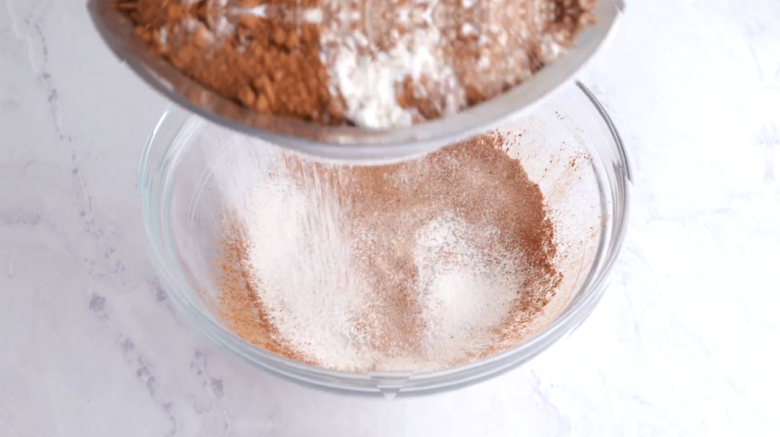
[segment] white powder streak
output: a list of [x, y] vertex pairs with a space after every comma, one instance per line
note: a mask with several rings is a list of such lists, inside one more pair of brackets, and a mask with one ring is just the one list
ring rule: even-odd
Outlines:
[[[244, 15], [255, 16], [261, 18], [268, 18], [268, 5], [263, 4], [258, 6], [239, 8], [235, 8], [231, 10], [232, 13], [238, 15]], [[323, 19], [323, 13], [321, 9], [317, 8], [308, 8], [302, 10], [301, 17], [303, 22], [316, 24], [320, 24]]]
[[258, 294], [281, 337], [306, 358], [331, 368], [353, 370], [372, 361], [351, 319], [359, 312], [365, 299], [366, 287], [360, 285], [350, 268], [349, 253], [337, 225], [336, 214], [325, 199], [317, 199], [312, 194], [301, 191], [295, 183], [285, 178], [274, 178], [257, 186], [249, 202], [247, 230], [249, 245], [249, 266]]
[[259, 5], [253, 7], [240, 9], [238, 10], [240, 14], [250, 15], [259, 17], [263, 18], [267, 17], [267, 5]]

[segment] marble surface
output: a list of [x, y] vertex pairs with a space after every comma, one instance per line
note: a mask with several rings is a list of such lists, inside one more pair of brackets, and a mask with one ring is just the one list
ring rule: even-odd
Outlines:
[[629, 233], [607, 294], [593, 315], [577, 332], [520, 369], [492, 381], [457, 392], [422, 399], [386, 401], [337, 397], [281, 382], [212, 347], [192, 331], [172, 309], [146, 258], [139, 199], [135, 190], [137, 165], [144, 140], [167, 104], [110, 55], [90, 25], [83, 0], [0, 0], [0, 367], [0, 437], [65, 436], [447, 436], [592, 435], [605, 436], [730, 435], [775, 436], [780, 432], [780, 2], [773, 0], [630, 0], [615, 37], [581, 75], [612, 115], [631, 152], [635, 173]]

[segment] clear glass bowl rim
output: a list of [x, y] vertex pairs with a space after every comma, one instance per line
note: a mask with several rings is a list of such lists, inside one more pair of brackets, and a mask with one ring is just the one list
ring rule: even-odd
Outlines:
[[508, 350], [469, 364], [445, 370], [428, 372], [382, 372], [352, 373], [325, 369], [291, 360], [269, 352], [242, 339], [214, 319], [199, 301], [196, 291], [189, 286], [175, 256], [169, 220], [165, 213], [171, 206], [170, 188], [175, 178], [177, 158], [183, 151], [170, 143], [160, 144], [173, 132], [175, 137], [190, 113], [172, 105], [166, 110], [147, 140], [139, 168], [138, 190], [141, 197], [144, 220], [152, 263], [166, 292], [181, 315], [212, 343], [239, 356], [251, 364], [279, 377], [302, 385], [343, 394], [392, 397], [426, 395], [460, 388], [492, 378], [517, 367], [537, 355], [558, 340], [574, 331], [591, 313], [606, 289], [609, 273], [619, 253], [627, 228], [630, 197], [631, 167], [623, 142], [610, 117], [592, 93], [578, 81], [576, 87], [599, 114], [614, 146], [613, 166], [604, 165], [606, 171], [615, 173], [609, 181], [613, 211], [604, 211], [612, 220], [611, 229], [601, 235], [596, 259], [585, 283], [565, 310], [544, 330], [526, 341]]

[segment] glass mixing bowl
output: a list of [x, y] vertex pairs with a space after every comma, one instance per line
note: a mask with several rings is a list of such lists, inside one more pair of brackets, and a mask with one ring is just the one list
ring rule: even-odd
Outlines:
[[546, 320], [534, 336], [510, 349], [469, 364], [445, 370], [425, 372], [380, 372], [352, 373], [328, 370], [281, 357], [249, 343], [233, 333], [221, 318], [217, 302], [216, 279], [220, 273], [216, 261], [224, 228], [220, 220], [224, 194], [214, 170], [237, 160], [241, 153], [261, 154], [278, 151], [277, 147], [213, 124], [173, 106], [163, 116], [149, 138], [140, 164], [138, 189], [142, 197], [144, 217], [153, 263], [168, 294], [184, 318], [213, 343], [270, 373], [300, 384], [341, 393], [374, 396], [414, 396], [456, 389], [494, 377], [526, 362], [578, 327], [593, 310], [605, 290], [609, 272], [618, 254], [626, 230], [631, 176], [629, 162], [619, 135], [607, 114], [591, 93], [581, 83], [570, 86], [526, 115], [504, 124], [499, 130], [521, 135], [521, 142], [508, 153], [521, 161], [531, 180], [538, 183], [545, 197], [546, 207], [556, 223], [556, 237], [563, 241], [559, 271], [564, 271], [565, 302], [546, 310]]

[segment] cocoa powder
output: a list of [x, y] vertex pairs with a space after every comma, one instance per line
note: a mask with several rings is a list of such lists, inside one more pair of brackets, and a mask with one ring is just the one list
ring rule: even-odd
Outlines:
[[[194, 79], [226, 97], [237, 101], [261, 114], [271, 114], [327, 124], [340, 124], [345, 122], [336, 98], [332, 98], [327, 86], [328, 76], [320, 60], [318, 27], [314, 24], [300, 23], [285, 17], [284, 13], [291, 2], [280, 0], [269, 2], [254, 0], [230, 1], [229, 6], [216, 1], [185, 2], [174, 0], [138, 0], [134, 7], [132, 1], [120, 3], [136, 24], [136, 35], [150, 45], [152, 52], [167, 59], [175, 66]], [[265, 6], [267, 17], [260, 17], [243, 11]], [[305, 6], [311, 1], [295, 1], [296, 5]]]
[[[336, 194], [344, 214], [344, 227], [355, 262], [355, 275], [360, 275], [372, 297], [363, 312], [352, 321], [360, 338], [367, 339], [365, 346], [378, 357], [370, 370], [391, 370], [388, 363], [407, 357], [425, 357], [424, 334], [429, 327], [421, 314], [418, 275], [414, 252], [415, 236], [422, 227], [438, 217], [449, 215], [462, 218], [474, 232], [468, 243], [486, 254], [484, 262], [490, 264], [510, 263], [518, 274], [515, 285], [517, 295], [504, 321], [493, 329], [493, 341], [480, 347], [477, 352], [448, 365], [456, 365], [481, 358], [520, 343], [528, 334], [527, 327], [554, 296], [561, 277], [553, 263], [556, 253], [553, 225], [547, 216], [541, 191], [528, 177], [518, 161], [510, 158], [503, 149], [507, 141], [499, 134], [489, 134], [437, 152], [419, 161], [379, 167], [337, 167], [286, 157], [287, 175], [308, 191], [323, 190]], [[252, 290], [246, 277], [247, 245], [240, 233], [228, 230], [220, 284], [222, 314], [236, 333], [254, 344], [287, 357], [322, 365], [308, 357], [305, 350], [297, 349], [278, 334], [268, 316], [258, 290]], [[492, 254], [510, 253], [508, 260]]]
[[580, 31], [594, 21], [594, 0], [397, 0], [393, 2], [365, 0], [121, 0], [116, 6], [135, 22], [137, 36], [149, 45], [154, 54], [164, 57], [184, 73], [222, 95], [260, 113], [332, 125], [350, 123], [379, 128], [434, 119], [451, 114], [494, 97], [519, 84], [571, 47]]

